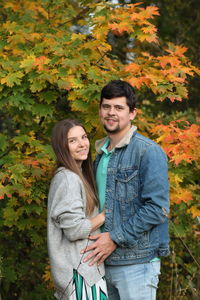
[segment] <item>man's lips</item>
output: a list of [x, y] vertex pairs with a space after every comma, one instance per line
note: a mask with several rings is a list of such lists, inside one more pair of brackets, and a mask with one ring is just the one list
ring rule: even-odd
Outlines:
[[106, 118], [105, 120], [109, 123], [113, 124], [114, 123], [118, 121], [116, 119]]

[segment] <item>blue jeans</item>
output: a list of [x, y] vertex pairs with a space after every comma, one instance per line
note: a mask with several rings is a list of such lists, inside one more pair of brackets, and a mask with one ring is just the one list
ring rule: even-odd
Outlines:
[[121, 266], [106, 266], [106, 279], [107, 283], [108, 293], [109, 300], [156, 300], [156, 294], [157, 286], [159, 281], [160, 267], [160, 261], [155, 261], [157, 262], [153, 262], [142, 264], [131, 265]]

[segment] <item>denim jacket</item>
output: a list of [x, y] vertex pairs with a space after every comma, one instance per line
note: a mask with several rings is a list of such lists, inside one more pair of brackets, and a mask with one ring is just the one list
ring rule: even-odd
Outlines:
[[[105, 202], [105, 213], [106, 217], [105, 226], [105, 231], [109, 232], [112, 240], [117, 244], [117, 248], [107, 259], [105, 263], [111, 265], [125, 265], [149, 262], [152, 258], [169, 255], [168, 217], [169, 209], [169, 195], [168, 174], [167, 157], [163, 150], [154, 142], [138, 133], [137, 129], [134, 125], [116, 147], [109, 160], [107, 174]], [[98, 154], [94, 163], [95, 171], [102, 154], [101, 148], [105, 142], [107, 138], [105, 138], [96, 142], [96, 149]]]

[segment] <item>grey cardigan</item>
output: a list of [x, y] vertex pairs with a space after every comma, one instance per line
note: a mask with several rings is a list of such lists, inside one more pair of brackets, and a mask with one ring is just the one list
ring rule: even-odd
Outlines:
[[[67, 300], [72, 290], [72, 285], [73, 269], [78, 270], [78, 273], [83, 276], [87, 284], [91, 286], [100, 280], [105, 274], [103, 264], [97, 267], [97, 265], [89, 266], [88, 263], [83, 263], [83, 259], [88, 253], [84, 254], [80, 254], [81, 250], [91, 243], [87, 238], [90, 233], [92, 226], [90, 220], [85, 216], [86, 202], [86, 197], [83, 184], [79, 176], [72, 172], [64, 168], [59, 168], [56, 173], [51, 182], [48, 198], [48, 251], [50, 260], [52, 277], [53, 279], [56, 291], [55, 295], [57, 299]], [[98, 209], [96, 208], [92, 216], [98, 215]], [[96, 234], [100, 232], [99, 229], [92, 234]]]

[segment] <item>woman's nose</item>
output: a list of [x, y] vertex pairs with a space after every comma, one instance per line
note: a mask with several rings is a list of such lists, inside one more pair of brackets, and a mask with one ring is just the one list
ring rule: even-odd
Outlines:
[[78, 139], [78, 145], [81, 147], [85, 146], [84, 145], [84, 140], [80, 139], [79, 141]]

